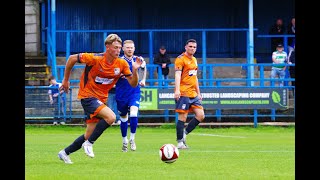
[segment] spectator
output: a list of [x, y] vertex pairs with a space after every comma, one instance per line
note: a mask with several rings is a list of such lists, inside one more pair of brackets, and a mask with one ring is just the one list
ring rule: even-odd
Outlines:
[[[279, 18], [280, 19], [277, 19], [275, 24], [271, 26], [270, 31], [269, 29], [269, 34], [272, 35], [281, 35], [285, 34], [285, 28], [283, 24], [283, 20]], [[275, 37], [271, 38], [271, 51], [273, 52], [276, 48], [278, 44], [283, 44], [283, 37]]]
[[[291, 64], [295, 64], [295, 46], [293, 46], [293, 49], [290, 54], [288, 58], [288, 63]], [[290, 66], [289, 68], [290, 78], [295, 78], [295, 66]], [[294, 86], [293, 90], [292, 88], [293, 96], [295, 92], [295, 81], [291, 81], [291, 85]]]
[[[162, 78], [163, 80], [167, 80], [168, 79], [169, 69], [169, 64], [171, 64], [170, 58], [168, 54], [167, 55], [165, 46], [161, 46], [158, 53], [155, 57], [154, 60], [154, 64], [157, 64], [161, 66], [162, 70]], [[166, 85], [167, 87], [168, 82], [164, 81], [162, 82], [162, 86]], [[158, 73], [158, 68], [157, 71]]]
[[[291, 20], [290, 24], [288, 26], [287, 30], [287, 34], [294, 35], [295, 35], [295, 19], [294, 16]], [[288, 40], [288, 55], [289, 53], [288, 58], [289, 58], [291, 52], [294, 48], [295, 42], [295, 37], [289, 37]]]
[[284, 48], [282, 44], [278, 44], [277, 48], [275, 49], [277, 50], [272, 53], [272, 57], [273, 65], [271, 71], [271, 78], [273, 79], [277, 77], [278, 75], [279, 79], [280, 79], [279, 86], [282, 87], [283, 85], [283, 81], [280, 80], [283, 79], [285, 78], [285, 73], [286, 67], [284, 63], [286, 63], [287, 59], [287, 54], [284, 50]]
[[63, 90], [59, 92], [59, 88], [60, 88], [62, 84], [57, 82], [54, 76], [50, 76], [49, 79], [49, 84], [50, 82], [48, 93], [50, 101], [51, 106], [53, 106], [54, 110], [54, 120], [53, 124], [56, 125], [58, 124], [58, 120], [60, 124], [65, 124], [65, 122], [63, 121], [61, 121], [65, 114], [64, 111], [65, 98]]

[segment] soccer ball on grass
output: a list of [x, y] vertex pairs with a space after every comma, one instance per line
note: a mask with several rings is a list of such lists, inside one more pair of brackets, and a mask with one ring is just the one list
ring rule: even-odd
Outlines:
[[176, 161], [178, 159], [179, 155], [179, 151], [177, 147], [175, 145], [171, 144], [165, 144], [160, 148], [159, 152], [160, 158], [163, 162], [168, 163], [172, 163]]

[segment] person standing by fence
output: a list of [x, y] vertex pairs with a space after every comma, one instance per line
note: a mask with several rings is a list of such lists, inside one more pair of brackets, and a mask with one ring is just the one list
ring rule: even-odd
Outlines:
[[[161, 75], [159, 74], [158, 75], [158, 76], [162, 76], [163, 81], [168, 79], [169, 69], [169, 67], [168, 67], [171, 63], [169, 55], [167, 54], [165, 46], [161, 46], [159, 50], [159, 53], [155, 56], [154, 60], [154, 64], [159, 64], [157, 65], [161, 66], [162, 73]], [[168, 84], [168, 82], [164, 81], [162, 82], [162, 86], [164, 86]], [[157, 72], [159, 73], [158, 71], [158, 69], [157, 67]]]
[[286, 67], [285, 63], [287, 62], [287, 54], [284, 50], [284, 48], [282, 44], [278, 44], [276, 51], [275, 50], [272, 54], [273, 67], [272, 65], [270, 77], [273, 79], [275, 79], [277, 76], [279, 79], [279, 85], [281, 88], [284, 84], [283, 80], [281, 79], [284, 79], [286, 74]]
[[[285, 32], [285, 27], [283, 23], [283, 20], [280, 18], [278, 18], [274, 24], [270, 27], [269, 34], [272, 35], [281, 35], [285, 34], [286, 30]], [[283, 44], [283, 37], [272, 37], [271, 40], [271, 52], [273, 52], [276, 48], [278, 44]]]
[[62, 84], [57, 82], [55, 77], [54, 76], [50, 76], [48, 80], [49, 80], [49, 84], [50, 83], [48, 92], [50, 104], [53, 108], [54, 109], [53, 114], [54, 117], [53, 124], [56, 125], [59, 123], [62, 125], [66, 124], [65, 123], [62, 119], [64, 119], [65, 112], [64, 109], [66, 101], [64, 91], [59, 91], [59, 89], [62, 85]]

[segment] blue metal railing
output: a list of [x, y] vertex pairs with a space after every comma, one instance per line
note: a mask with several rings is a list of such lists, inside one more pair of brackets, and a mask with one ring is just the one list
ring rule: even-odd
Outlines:
[[[43, 119], [51, 121], [58, 121], [53, 118], [57, 118], [65, 122], [68, 120], [69, 122], [73, 118], [72, 111], [72, 87], [70, 90], [69, 94], [64, 94], [66, 93], [59, 94], [57, 98], [57, 102], [55, 102], [52, 104], [50, 103], [49, 98], [48, 90], [58, 89], [56, 88], [58, 87], [40, 86], [25, 86], [25, 118], [29, 120], [26, 121], [32, 121], [32, 119]], [[50, 109], [55, 109], [54, 111], [50, 111]], [[29, 110], [32, 112], [27, 112], [27, 110]]]
[[[200, 88], [222, 88], [226, 87], [233, 88], [244, 88], [248, 87], [253, 88], [263, 88], [278, 87], [275, 83], [281, 79], [264, 78], [265, 67], [272, 66], [272, 63], [250, 64], [244, 64], [238, 63], [240, 64], [199, 64], [199, 66], [206, 66], [207, 71], [209, 71], [206, 78], [199, 77]], [[214, 77], [214, 71], [215, 67], [231, 67], [233, 66], [250, 66], [259, 67], [259, 78], [254, 78], [250, 79], [246, 78], [220, 78]], [[206, 114], [206, 117], [216, 117], [219, 122], [222, 117], [253, 117], [256, 126], [258, 116], [259, 117], [271, 117], [271, 120], [274, 121], [276, 117], [295, 117], [295, 105], [293, 106], [294, 114], [276, 114], [276, 109], [271, 109], [271, 114], [259, 114], [257, 109], [253, 109], [253, 114], [222, 114], [222, 109], [215, 109], [215, 114]], [[162, 76], [158, 76], [158, 79], [153, 79], [147, 78], [146, 82], [148, 83], [145, 88], [160, 88], [173, 89], [175, 85], [170, 85], [170, 82], [174, 82], [173, 78], [165, 80], [162, 79]], [[165, 109], [163, 114], [141, 114], [140, 117], [149, 118], [155, 118], [164, 117], [166, 122], [168, 121], [171, 116], [177, 118], [177, 114], [170, 114], [169, 109]], [[70, 97], [69, 110], [65, 118], [69, 119], [76, 118], [84, 118], [84, 115], [72, 115], [72, 100]], [[63, 75], [65, 66], [62, 65], [57, 67], [59, 74], [58, 82], [61, 82]], [[147, 65], [148, 73], [150, 68], [158, 69], [158, 74], [162, 74], [162, 70], [160, 66], [152, 64]], [[242, 82], [246, 83], [238, 86], [223, 85], [223, 82]], [[285, 78], [280, 80], [290, 82], [296, 80], [293, 78]], [[70, 82], [74, 83], [78, 83], [80, 79], [70, 79]], [[75, 65], [74, 69], [84, 68], [84, 65]], [[290, 89], [294, 89], [296, 87], [287, 85], [283, 87]], [[260, 85], [251, 86], [250, 83], [253, 82], [258, 82]], [[149, 85], [153, 82], [158, 82], [158, 85]], [[285, 64], [285, 66], [295, 66], [295, 64]], [[71, 89], [78, 88], [78, 86], [72, 86]], [[164, 85], [161, 83], [165, 81], [169, 82]], [[25, 88], [36, 88], [32, 86], [30, 86]], [[265, 82], [269, 82], [269, 85], [265, 85]], [[173, 64], [168, 67], [172, 68]], [[48, 88], [47, 86], [42, 88]], [[295, 95], [294, 98], [293, 96], [295, 103]]]
[[257, 38], [278, 38], [276, 37], [281, 38], [283, 38], [283, 45], [286, 52], [288, 52], [288, 38], [293, 37], [295, 37], [295, 35], [288, 34], [278, 35], [260, 34], [262, 35], [257, 35]]
[[[49, 18], [51, 16], [47, 17], [49, 22], [48, 29], [52, 31], [47, 31], [47, 36], [48, 42], [47, 46], [48, 60], [47, 64], [51, 66], [53, 75], [56, 75], [57, 71], [56, 66], [56, 44], [55, 40], [56, 34], [54, 33], [66, 33], [66, 58], [70, 57], [71, 37], [71, 33], [81, 33], [85, 32], [92, 33], [102, 33], [104, 38], [110, 33], [130, 32], [133, 33], [145, 32], [148, 33], [149, 51], [149, 63], [153, 65], [153, 53], [154, 55], [153, 48], [154, 40], [153, 36], [154, 32], [197, 32], [201, 33], [202, 37], [201, 48], [202, 46], [202, 63], [206, 64], [206, 60], [207, 56], [206, 54], [207, 44], [207, 32], [245, 32], [245, 36], [249, 35], [249, 28], [216, 28], [194, 29], [143, 29], [113, 30], [109, 29], [101, 30], [55, 30], [55, 26], [50, 19], [54, 19], [54, 17]], [[249, 39], [247, 36], [247, 41], [245, 45], [247, 46], [247, 50], [250, 49], [249, 44]], [[247, 51], [248, 64], [252, 56]], [[206, 66], [203, 66], [202, 69], [206, 78]], [[151, 73], [151, 79], [154, 77]], [[248, 74], [250, 74], [250, 70], [248, 70]], [[257, 28], [252, 30], [257, 31]], [[50, 8], [49, 6], [48, 4], [48, 8]]]
[[[103, 33], [103, 36], [106, 37], [108, 33], [125, 32], [136, 32], [134, 33], [143, 32], [147, 32], [149, 40], [148, 39], [149, 45], [149, 64], [153, 64], [153, 33], [156, 32], [202, 32], [202, 63], [206, 65], [206, 57], [207, 59], [206, 52], [207, 47], [206, 44], [206, 33], [211, 31], [215, 31], [219, 32], [228, 31], [230, 32], [235, 31], [242, 31], [246, 32], [246, 36], [248, 37], [249, 34], [249, 29], [245, 28], [227, 28], [205, 29], [140, 29], [118, 30], [59, 30], [53, 31], [54, 28], [49, 26], [52, 24], [50, 16], [48, 18], [49, 23], [48, 27], [49, 31], [43, 27], [43, 31], [47, 30], [47, 46], [48, 60], [47, 64], [52, 66], [52, 72], [56, 77], [55, 73], [59, 73], [56, 66], [56, 61], [55, 54], [56, 56], [55, 37], [55, 32], [60, 33], [66, 33], [66, 58], [70, 57], [71, 37], [71, 33], [78, 33], [85, 32], [94, 33], [98, 32]], [[258, 38], [262, 38], [283, 37], [284, 39], [284, 48], [287, 49], [288, 45], [288, 37], [295, 37], [295, 35], [288, 35], [257, 35]], [[202, 66], [203, 77], [205, 80], [207, 71], [207, 66]], [[246, 68], [246, 73], [249, 78], [251, 73], [252, 69]], [[250, 64], [249, 60], [251, 59], [250, 55], [247, 50], [247, 64]], [[249, 39], [247, 38], [246, 46], [248, 51], [249, 47]], [[150, 74], [150, 78], [153, 79], [153, 74]], [[154, 70], [151, 66], [150, 72]], [[244, 68], [248, 66], [242, 65], [243, 69]], [[43, 36], [42, 39], [46, 39]], [[44, 45], [44, 43], [46, 42], [42, 41]], [[150, 83], [153, 85], [153, 82]], [[258, 29], [253, 29], [256, 30]]]
[[[264, 87], [265, 82], [270, 82], [270, 87], [277, 87], [273, 82], [279, 82], [279, 79], [267, 78], [264, 77], [265, 67], [270, 67], [274, 64], [270, 63], [249, 64], [245, 63], [230, 63], [228, 64], [198, 64], [199, 68], [205, 66], [208, 74], [202, 73], [199, 78], [199, 82], [201, 88], [206, 87], [210, 88], [225, 87], [238, 87], [236, 86], [230, 86], [228, 85], [224, 86], [220, 83], [225, 82], [246, 82], [246, 86], [250, 86], [252, 82], [259, 82], [259, 86], [251, 86], [258, 88]], [[236, 66], [243, 67], [247, 67], [246, 69], [251, 66], [258, 67], [259, 71], [259, 78], [247, 78], [249, 77], [241, 78], [218, 78], [214, 77], [214, 72], [215, 67], [238, 67]], [[163, 87], [165, 88], [169, 88], [172, 86], [169, 84], [174, 82], [174, 79], [163, 79], [161, 75], [162, 74], [162, 70], [161, 66], [153, 64], [147, 64], [147, 70], [149, 77], [146, 78], [146, 83], [150, 84], [146, 87], [159, 88]], [[57, 78], [58, 81], [61, 82], [64, 75], [65, 65], [58, 65], [57, 68], [59, 76]], [[157, 79], [151, 79], [151, 75], [154, 69], [157, 69], [159, 75]], [[83, 69], [86, 65], [75, 65], [72, 69]], [[295, 81], [295, 78], [286, 78], [280, 80], [286, 82]], [[70, 79], [70, 82], [77, 83], [81, 80], [78, 79]], [[288, 67], [296, 65], [294, 64], [282, 64]], [[287, 84], [285, 87], [292, 89], [294, 87]], [[174, 64], [170, 64], [168, 68], [173, 68]], [[151, 85], [155, 83], [153, 82], [158, 82], [158, 85]], [[166, 81], [165, 85], [161, 84]], [[242, 87], [244, 86], [239, 86]]]

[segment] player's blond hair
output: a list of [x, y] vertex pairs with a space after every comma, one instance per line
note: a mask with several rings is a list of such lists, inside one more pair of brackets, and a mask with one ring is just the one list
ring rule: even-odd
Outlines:
[[134, 41], [132, 40], [125, 40], [123, 43], [123, 44], [130, 43], [134, 44]]
[[111, 44], [116, 41], [119, 41], [117, 42], [122, 43], [122, 41], [120, 37], [116, 34], [109, 34], [105, 40], [104, 43], [105, 45], [110, 44]]

